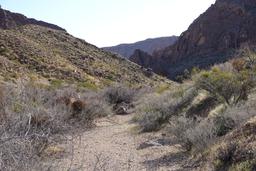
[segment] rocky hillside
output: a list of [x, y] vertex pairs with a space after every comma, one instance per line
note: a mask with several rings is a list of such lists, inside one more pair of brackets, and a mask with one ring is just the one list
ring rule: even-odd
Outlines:
[[[231, 57], [233, 57], [234, 50], [247, 46], [254, 46], [256, 42], [256, 0], [217, 0], [215, 4], [211, 6], [208, 10], [197, 18], [190, 26], [187, 31], [183, 32], [175, 44], [155, 53], [151, 59], [155, 61], [149, 66], [159, 73], [163, 72], [167, 77], [173, 78], [182, 73], [187, 68], [189, 69], [195, 66], [202, 67], [206, 67], [215, 63], [223, 62], [227, 60]], [[153, 63], [159, 63], [156, 65]]]
[[28, 18], [25, 16], [21, 14], [15, 13], [13, 13], [7, 10], [5, 10], [0, 7], [0, 28], [4, 29], [8, 29], [15, 28], [15, 27], [24, 25], [31, 24], [42, 26], [50, 28], [57, 30], [65, 31], [66, 30], [56, 25], [47, 23], [42, 21], [38, 21], [34, 19]]
[[65, 81], [72, 83], [76, 82], [85, 87], [95, 87], [107, 85], [116, 82], [134, 85], [144, 83], [152, 85], [161, 79], [163, 79], [156, 75], [152, 75], [152, 77], [145, 76], [144, 71], [137, 65], [109, 52], [106, 52], [80, 39], [76, 38], [69, 34], [63, 29], [57, 26], [33, 19], [29, 19], [22, 15], [14, 13], [1, 9], [0, 12], [0, 60], [0, 80], [9, 79], [15, 79], [22, 76], [40, 80], [44, 82], [55, 82], [59, 83]]
[[128, 58], [133, 54], [136, 49], [139, 49], [148, 53], [151, 54], [155, 51], [169, 46], [174, 44], [177, 41], [178, 37], [176, 36], [173, 36], [169, 37], [164, 37], [147, 39], [145, 40], [129, 44], [121, 44], [116, 46], [110, 47], [106, 47], [102, 49], [104, 49], [111, 52], [117, 53], [127, 58]]

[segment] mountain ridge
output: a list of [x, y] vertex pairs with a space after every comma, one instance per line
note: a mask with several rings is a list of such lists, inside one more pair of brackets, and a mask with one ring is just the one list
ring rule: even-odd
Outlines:
[[50, 28], [57, 30], [66, 31], [66, 30], [54, 24], [51, 24], [43, 21], [39, 21], [35, 19], [31, 18], [28, 18], [24, 15], [18, 13], [14, 13], [7, 10], [5, 10], [0, 7], [0, 28], [4, 29], [8, 29], [15, 28], [15, 27], [24, 25], [31, 24], [42, 26]]
[[103, 47], [105, 50], [119, 54], [125, 57], [125, 58], [129, 58], [137, 48], [144, 51], [150, 54], [154, 53], [154, 51], [158, 50], [173, 44], [177, 39], [179, 37], [175, 36], [169, 36], [171, 37], [166, 37], [150, 38], [140, 41], [132, 43], [125, 43], [114, 46], [108, 47]]

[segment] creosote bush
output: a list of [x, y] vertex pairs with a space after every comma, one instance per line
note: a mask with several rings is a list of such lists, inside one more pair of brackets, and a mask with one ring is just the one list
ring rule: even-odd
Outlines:
[[200, 75], [196, 80], [196, 86], [201, 89], [203, 89], [207, 91], [213, 96], [220, 101], [225, 103], [228, 105], [235, 105], [239, 103], [240, 101], [244, 101], [248, 99], [248, 96], [252, 89], [255, 87], [256, 83], [255, 74], [254, 72], [249, 70], [245, 70], [238, 72], [233, 72], [223, 71], [216, 67], [209, 71], [203, 71]]

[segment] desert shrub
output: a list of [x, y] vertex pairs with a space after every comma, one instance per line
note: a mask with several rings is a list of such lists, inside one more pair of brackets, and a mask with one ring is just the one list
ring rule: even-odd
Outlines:
[[225, 137], [224, 142], [223, 142], [215, 147], [212, 152], [213, 152], [213, 157], [211, 157], [215, 166], [215, 170], [226, 170], [230, 171], [241, 170], [255, 170], [256, 163], [255, 156], [256, 158], [255, 143], [255, 130], [256, 126], [254, 121], [255, 121], [255, 117], [253, 117], [254, 119], [250, 120], [250, 122], [243, 123], [241, 126], [239, 125], [238, 129], [234, 130], [232, 133]]
[[133, 106], [134, 101], [136, 101], [137, 97], [139, 97], [140, 92], [139, 89], [129, 88], [125, 86], [118, 85], [107, 88], [103, 92], [103, 97], [108, 103], [108, 104], [112, 106], [112, 110], [113, 110], [115, 114], [120, 115], [124, 115], [129, 113], [130, 111], [130, 109], [134, 108], [134, 104]]
[[241, 101], [243, 100], [247, 100], [250, 92], [255, 86], [255, 77], [253, 72], [248, 70], [243, 71], [239, 72], [231, 72], [223, 71], [216, 67], [210, 71], [206, 71], [202, 72], [198, 78], [196, 80], [196, 86], [201, 89], [203, 89], [207, 91], [213, 96], [220, 101], [225, 103], [229, 105], [236, 104]]
[[245, 59], [239, 58], [238, 59], [234, 59], [232, 62], [232, 65], [235, 70], [239, 72], [245, 69], [246, 67], [246, 63]]
[[234, 119], [228, 118], [230, 117], [216, 116], [218, 117], [214, 118], [215, 133], [217, 136], [221, 136], [225, 135], [234, 128], [235, 124], [233, 120]]
[[253, 160], [249, 160], [241, 162], [237, 164], [233, 164], [229, 169], [228, 171], [252, 171], [256, 170], [256, 161], [255, 159]]
[[195, 75], [199, 73], [201, 72], [199, 71], [201, 71], [199, 67], [193, 67], [191, 71], [191, 76]]
[[170, 90], [170, 86], [167, 84], [162, 84], [158, 86], [155, 91], [160, 94], [164, 93], [166, 91]]
[[186, 112], [186, 116], [189, 117], [199, 116], [202, 117], [207, 117], [211, 110], [212, 110], [219, 104], [217, 100], [213, 97], [209, 96], [204, 99], [199, 101], [199, 103], [192, 105]]
[[237, 145], [233, 143], [229, 143], [231, 144], [228, 144], [219, 149], [218, 150], [218, 151], [215, 157], [215, 163], [214, 161], [215, 169], [218, 170], [225, 170], [223, 169], [227, 170], [227, 166], [231, 165], [232, 163], [232, 159], [236, 151], [237, 147]]
[[239, 145], [235, 143], [230, 142], [226, 144], [225, 144], [218, 148], [214, 157], [214, 162], [215, 170], [225, 170], [232, 171], [241, 170], [248, 171], [255, 170], [256, 163], [255, 159], [255, 155], [252, 153], [254, 153], [252, 149], [245, 149]]
[[196, 67], [193, 67], [191, 70], [185, 69], [181, 75], [176, 76], [175, 81], [180, 82], [178, 83], [182, 83], [185, 82], [187, 80], [191, 80], [191, 79], [193, 76], [198, 74], [199, 72], [200, 74], [200, 68]]
[[176, 116], [171, 119], [169, 123], [170, 123], [169, 128], [169, 132], [176, 137], [179, 142], [186, 150], [190, 151], [192, 147], [191, 141], [188, 139], [186, 131], [190, 129], [195, 125], [195, 121], [186, 117], [182, 116]]
[[238, 51], [237, 57], [241, 58], [242, 57], [244, 58], [246, 65], [245, 63], [245, 67], [251, 69], [255, 69], [256, 63], [256, 49], [254, 48], [246, 47], [242, 49], [239, 50], [241, 51]]
[[188, 140], [187, 140], [196, 151], [200, 151], [204, 149], [215, 142], [216, 138], [216, 128], [212, 120], [210, 119], [204, 119], [197, 124], [195, 124], [195, 126], [187, 130], [185, 134]]
[[228, 72], [228, 73], [232, 72], [230, 73], [236, 72], [236, 71], [231, 62], [224, 62], [226, 63], [217, 64], [219, 65], [214, 65], [211, 69], [216, 71], [219, 70], [223, 72]]
[[91, 116], [98, 117], [104, 117], [110, 115], [114, 114], [113, 113], [111, 106], [106, 103], [106, 101], [105, 101], [99, 97], [100, 98], [92, 99], [90, 100], [88, 104], [87, 104], [85, 109], [88, 114], [89, 112]]
[[224, 135], [235, 128], [238, 127], [243, 124], [251, 118], [256, 115], [255, 112], [256, 108], [254, 99], [249, 99], [246, 103], [235, 106], [230, 107], [228, 108], [222, 113], [219, 116], [215, 117], [215, 121], [216, 133], [219, 137], [220, 136]]
[[142, 132], [156, 131], [160, 129], [165, 123], [168, 123], [169, 119], [173, 116], [175, 116], [182, 112], [191, 102], [194, 98], [197, 93], [194, 89], [189, 89], [180, 97], [175, 96], [175, 92], [167, 93], [166, 94], [161, 96], [157, 94], [151, 94], [141, 99], [136, 110], [137, 114], [133, 120], [138, 123], [138, 124]]
[[183, 116], [179, 116], [171, 119], [169, 129], [172, 134], [176, 136], [177, 139], [186, 150], [190, 150], [193, 148], [198, 151], [199, 151], [207, 147], [211, 144], [213, 143], [216, 138], [215, 129], [214, 125], [213, 120], [200, 118], [194, 119], [188, 118]]
[[167, 111], [162, 110], [164, 109], [159, 110], [155, 109], [157, 111], [148, 111], [143, 117], [143, 118], [137, 120], [137, 124], [138, 123], [140, 127], [142, 132], [147, 132], [156, 131], [160, 129], [163, 124], [167, 122], [168, 118]]
[[246, 103], [235, 106], [229, 107], [221, 113], [215, 116], [210, 116], [206, 118], [202, 118], [197, 116], [196, 118], [185, 117], [186, 114], [170, 118], [169, 124], [170, 123], [169, 129], [172, 134], [175, 135], [182, 145], [189, 150], [193, 148], [198, 151], [204, 150], [206, 148], [210, 145], [214, 144], [219, 137], [224, 135], [245, 123], [249, 119], [255, 116], [255, 100], [250, 98]]
[[93, 120], [96, 118], [100, 117], [104, 117], [112, 114], [113, 112], [111, 106], [108, 104], [107, 103], [102, 96], [95, 94], [93, 94], [93, 95], [85, 97], [83, 100], [76, 100], [71, 106], [72, 111], [71, 119], [75, 119], [75, 123], [82, 123], [82, 125], [86, 126], [91, 126], [92, 123], [93, 125]]
[[243, 147], [246, 144], [242, 145], [242, 146], [236, 143], [232, 142], [228, 142], [219, 147], [216, 151], [213, 158], [214, 169], [217, 171], [217, 170], [240, 171], [248, 171], [255, 170], [256, 166], [255, 154], [252, 154], [255, 152], [251, 149], [247, 149]]
[[134, 90], [129, 88], [125, 86], [118, 85], [116, 86], [110, 87], [105, 90], [105, 94], [104, 95], [106, 99], [109, 103], [114, 105], [122, 103], [126, 103], [128, 104], [132, 102], [135, 96], [135, 92]]

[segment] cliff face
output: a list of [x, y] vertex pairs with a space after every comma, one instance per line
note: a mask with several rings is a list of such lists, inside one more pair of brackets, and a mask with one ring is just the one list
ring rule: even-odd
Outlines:
[[164, 68], [164, 75], [173, 78], [183, 72], [186, 68], [191, 69], [193, 66], [206, 67], [215, 63], [223, 62], [230, 58], [233, 51], [244, 46], [254, 46], [256, 43], [256, 0], [217, 0], [215, 4], [211, 6], [208, 10], [197, 18], [190, 26], [187, 31], [183, 32], [178, 40], [175, 44], [157, 52], [154, 54], [152, 59], [157, 60], [153, 63], [164, 63], [160, 68], [153, 66], [149, 67], [154, 68], [155, 72], [158, 72]]
[[10, 29], [14, 28], [18, 26], [26, 25], [30, 24], [37, 25], [53, 29], [58, 30], [64, 31], [66, 30], [56, 25], [47, 23], [42, 21], [38, 21], [34, 19], [27, 18], [27, 17], [21, 14], [15, 13], [13, 13], [7, 10], [0, 8], [0, 28], [5, 29]]

